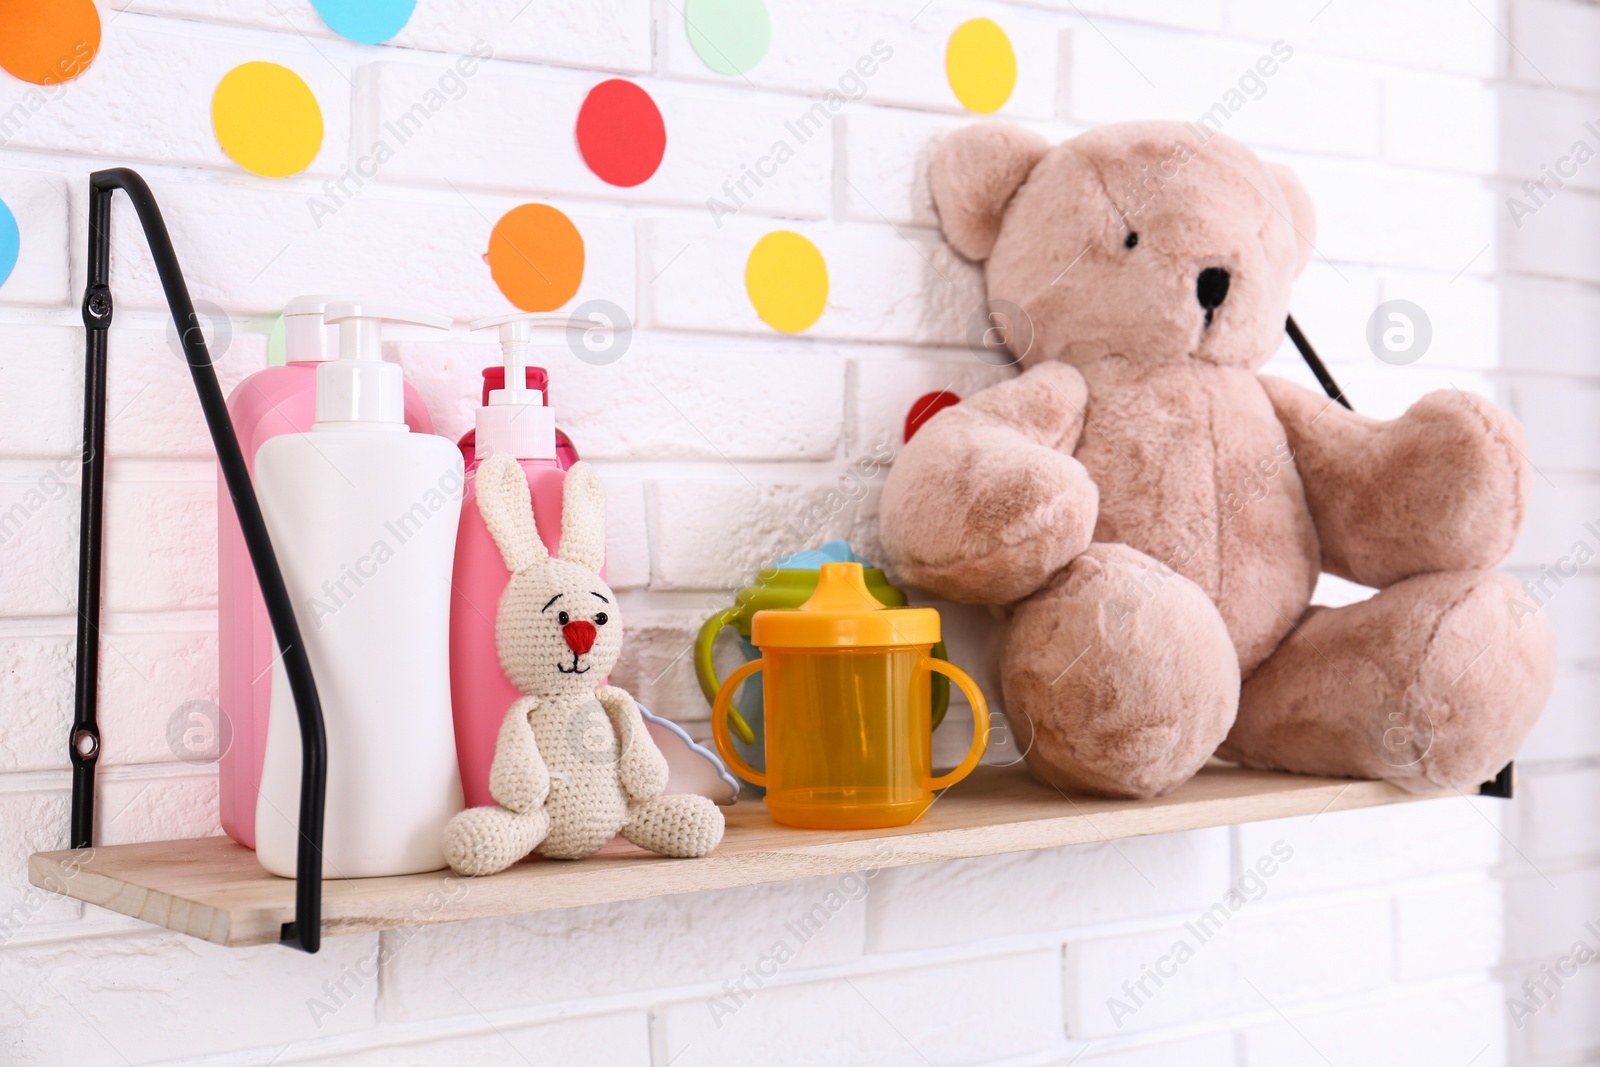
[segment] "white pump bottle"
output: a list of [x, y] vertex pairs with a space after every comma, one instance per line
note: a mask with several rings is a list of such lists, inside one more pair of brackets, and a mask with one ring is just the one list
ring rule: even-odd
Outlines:
[[[464, 482], [462, 455], [449, 440], [407, 430], [401, 367], [381, 359], [382, 322], [448, 328], [449, 320], [361, 302], [341, 302], [326, 308], [325, 321], [340, 324], [340, 357], [317, 368], [316, 422], [311, 433], [285, 434], [265, 442], [256, 458], [257, 493], [294, 608], [323, 707], [328, 757], [323, 873], [326, 878], [402, 875], [444, 868], [441, 842], [445, 823], [463, 807], [452, 725], [448, 647], [451, 576]], [[299, 724], [280, 658], [275, 664], [265, 762], [257, 806], [257, 857], [270, 872], [290, 878], [296, 871], [301, 755]]]

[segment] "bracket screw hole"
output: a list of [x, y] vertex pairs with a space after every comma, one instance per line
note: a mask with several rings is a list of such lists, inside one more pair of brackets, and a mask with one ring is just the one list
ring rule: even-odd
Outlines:
[[75, 753], [82, 759], [90, 759], [96, 757], [98, 750], [98, 739], [88, 730], [80, 729], [74, 733], [72, 740], [72, 746]]

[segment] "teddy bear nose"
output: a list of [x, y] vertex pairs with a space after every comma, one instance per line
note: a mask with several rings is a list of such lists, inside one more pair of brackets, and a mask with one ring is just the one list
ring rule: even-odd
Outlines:
[[562, 626], [562, 634], [569, 649], [576, 654], [580, 655], [588, 653], [592, 647], [597, 635], [597, 628], [593, 623], [586, 620], [574, 620]]
[[1224, 302], [1228, 292], [1230, 283], [1230, 273], [1223, 268], [1211, 267], [1200, 271], [1197, 283], [1197, 298], [1201, 306], [1206, 310], [1208, 324], [1210, 320], [1210, 313]]

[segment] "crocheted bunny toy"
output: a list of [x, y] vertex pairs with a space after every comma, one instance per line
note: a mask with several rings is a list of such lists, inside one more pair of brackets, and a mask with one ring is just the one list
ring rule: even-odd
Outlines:
[[725, 831], [722, 813], [710, 799], [696, 795], [662, 795], [668, 778], [667, 762], [651, 739], [632, 696], [618, 687], [599, 684], [617, 662], [623, 635], [616, 598], [597, 573], [604, 559], [604, 494], [598, 478], [588, 463], [575, 464], [565, 476], [559, 556], [550, 558], [536, 529], [526, 477], [512, 457], [501, 453], [485, 460], [476, 470], [477, 504], [511, 574], [497, 612], [497, 646], [503, 670], [524, 696], [511, 705], [499, 732], [489, 786], [498, 805], [463, 810], [445, 827], [443, 846], [448, 865], [462, 875], [497, 874], [534, 851], [549, 858], [578, 859], [592, 855], [619, 834], [644, 849], [675, 857], [699, 857], [713, 851]]

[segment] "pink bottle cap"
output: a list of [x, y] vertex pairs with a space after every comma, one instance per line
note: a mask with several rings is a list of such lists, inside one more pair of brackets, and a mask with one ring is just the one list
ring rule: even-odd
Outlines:
[[[481, 402], [485, 407], [489, 405], [491, 392], [504, 389], [506, 372], [503, 365], [493, 365], [484, 368], [482, 372], [484, 380]], [[543, 395], [543, 406], [549, 407], [548, 374], [544, 368], [529, 365], [525, 369], [525, 388], [540, 391]]]

